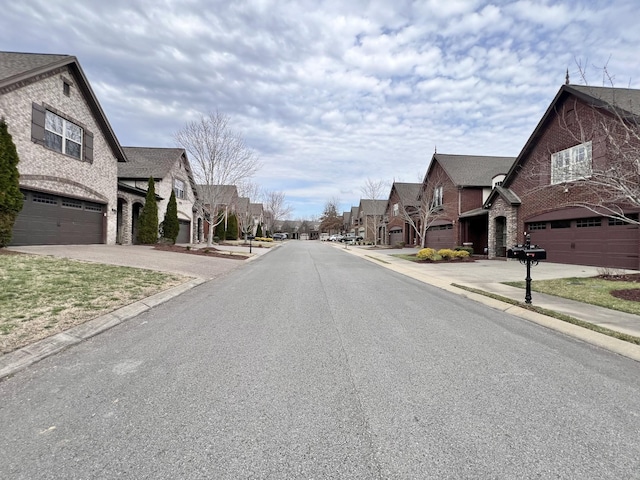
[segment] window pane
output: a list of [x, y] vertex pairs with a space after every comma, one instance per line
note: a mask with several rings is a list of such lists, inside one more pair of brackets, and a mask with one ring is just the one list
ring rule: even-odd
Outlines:
[[63, 119], [57, 115], [53, 114], [52, 112], [46, 111], [45, 120], [45, 129], [55, 132], [62, 135], [63, 129]]
[[65, 153], [76, 158], [80, 158], [81, 156], [81, 145], [70, 140], [66, 140], [66, 148]]
[[66, 137], [72, 140], [77, 143], [81, 143], [82, 139], [82, 128], [70, 122], [66, 122]]
[[44, 137], [45, 145], [49, 148], [55, 150], [62, 153], [62, 137], [51, 132], [45, 130], [45, 139]]

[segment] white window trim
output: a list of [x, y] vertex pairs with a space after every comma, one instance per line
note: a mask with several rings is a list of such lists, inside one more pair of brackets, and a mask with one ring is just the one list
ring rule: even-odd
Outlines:
[[555, 153], [551, 155], [551, 183], [552, 185], [575, 181], [589, 177], [592, 171], [592, 142], [589, 141]]

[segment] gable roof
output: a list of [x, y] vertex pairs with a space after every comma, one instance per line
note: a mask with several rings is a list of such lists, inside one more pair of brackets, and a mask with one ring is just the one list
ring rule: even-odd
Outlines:
[[503, 181], [503, 186], [508, 187], [516, 176], [520, 166], [534, 147], [548, 122], [556, 112], [558, 105], [570, 96], [574, 96], [579, 99], [598, 108], [617, 108], [622, 115], [629, 114], [635, 116], [640, 116], [640, 90], [624, 89], [609, 87], [595, 87], [566, 84], [562, 85], [522, 149]]
[[433, 157], [425, 178], [425, 180], [436, 162], [441, 166], [454, 184], [460, 187], [490, 187], [492, 184], [492, 180], [496, 175], [505, 174], [509, 171], [517, 157], [509, 157], [466, 155], [458, 155], [435, 153]]
[[76, 57], [68, 55], [41, 54], [9, 52], [0, 52], [0, 94], [6, 93], [31, 81], [37, 80], [39, 76], [49, 73], [53, 74], [58, 69], [68, 68], [74, 75], [78, 88], [87, 101], [88, 106], [98, 125], [103, 132], [107, 142], [118, 162], [126, 162], [126, 157], [115, 134], [86, 77]]
[[198, 184], [197, 187], [199, 193], [204, 200], [210, 199], [214, 200], [217, 204], [224, 205], [230, 205], [239, 198], [237, 188], [235, 185], [214, 185]]
[[118, 165], [118, 177], [129, 179], [148, 179], [150, 176], [157, 180], [161, 179], [167, 176], [175, 164], [185, 153], [184, 149], [178, 148], [129, 147], [122, 147], [129, 162]]
[[[418, 206], [420, 202], [419, 197], [421, 190], [422, 184], [418, 183], [408, 183], [394, 182], [392, 186], [392, 192], [394, 188], [403, 206], [407, 207]], [[391, 193], [390, 196], [391, 199]]]
[[607, 87], [597, 87], [577, 85], [564, 85], [561, 90], [567, 91], [584, 100], [601, 107], [612, 106], [633, 115], [640, 116], [640, 90], [623, 88]]
[[359, 213], [366, 215], [382, 215], [386, 212], [387, 200], [369, 199], [360, 199]]

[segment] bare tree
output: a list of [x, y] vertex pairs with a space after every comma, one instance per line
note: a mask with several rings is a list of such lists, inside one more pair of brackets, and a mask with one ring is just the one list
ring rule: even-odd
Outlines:
[[378, 244], [379, 231], [384, 219], [384, 207], [380, 205], [379, 201], [388, 198], [389, 187], [387, 182], [380, 180], [374, 180], [368, 177], [361, 189], [364, 200], [361, 200], [361, 205], [364, 205], [366, 212], [360, 212], [361, 215], [364, 215], [365, 230], [366, 230], [365, 236], [373, 239], [374, 245]]
[[437, 220], [445, 218], [445, 213], [443, 207], [443, 202], [444, 174], [439, 170], [428, 170], [427, 174], [422, 182], [422, 186], [418, 195], [416, 198], [404, 198], [400, 197], [398, 208], [398, 214], [416, 233], [420, 246], [424, 248], [426, 245], [426, 235], [427, 231], [433, 224]]
[[216, 186], [223, 185], [237, 185], [253, 176], [260, 167], [260, 162], [255, 152], [246, 145], [243, 136], [231, 128], [229, 116], [216, 111], [206, 116], [202, 116], [199, 120], [186, 123], [174, 136], [176, 143], [186, 150], [191, 162], [196, 183], [200, 185], [199, 194], [199, 204], [209, 225], [207, 244], [212, 245], [214, 227], [223, 220], [218, 215], [221, 192]]
[[364, 184], [361, 188], [361, 191], [364, 199], [384, 199], [388, 194], [389, 189], [388, 182], [381, 180], [372, 180], [371, 178], [367, 178]]
[[280, 191], [264, 191], [262, 196], [264, 208], [269, 215], [271, 224], [266, 227], [270, 232], [276, 222], [290, 215], [294, 208], [290, 204], [286, 203], [285, 193]]
[[534, 159], [530, 177], [539, 186], [527, 192], [526, 197], [542, 189], [556, 189], [564, 192], [558, 205], [566, 207], [583, 207], [598, 215], [612, 218], [636, 225], [640, 224], [637, 214], [629, 214], [640, 207], [640, 91], [615, 88], [605, 66], [604, 75], [611, 82], [612, 87], [575, 87], [587, 94], [587, 101], [574, 98], [556, 112], [557, 121], [561, 131], [576, 145], [566, 159], [561, 158], [563, 153], [550, 150]]

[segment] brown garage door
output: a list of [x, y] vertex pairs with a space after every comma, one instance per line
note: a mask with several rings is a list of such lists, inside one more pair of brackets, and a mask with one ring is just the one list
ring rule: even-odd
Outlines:
[[453, 224], [448, 224], [444, 225], [432, 226], [426, 231], [426, 246], [433, 249], [438, 250], [445, 248], [450, 249], [456, 246], [454, 241], [453, 228]]
[[104, 243], [103, 205], [96, 203], [32, 191], [23, 191], [24, 201], [23, 208], [16, 220], [13, 231], [11, 245], [44, 245], [67, 244], [95, 244]]
[[547, 260], [552, 262], [618, 268], [639, 269], [639, 230], [637, 226], [604, 217], [594, 217], [577, 219], [528, 223], [527, 228], [531, 235], [531, 241], [547, 250]]
[[392, 247], [393, 246], [397, 245], [404, 241], [404, 235], [402, 230], [400, 229], [395, 229], [394, 227], [394, 229], [390, 231], [389, 238], [389, 243]]
[[178, 236], [175, 243], [191, 243], [191, 223], [186, 220], [179, 220], [179, 231]]

